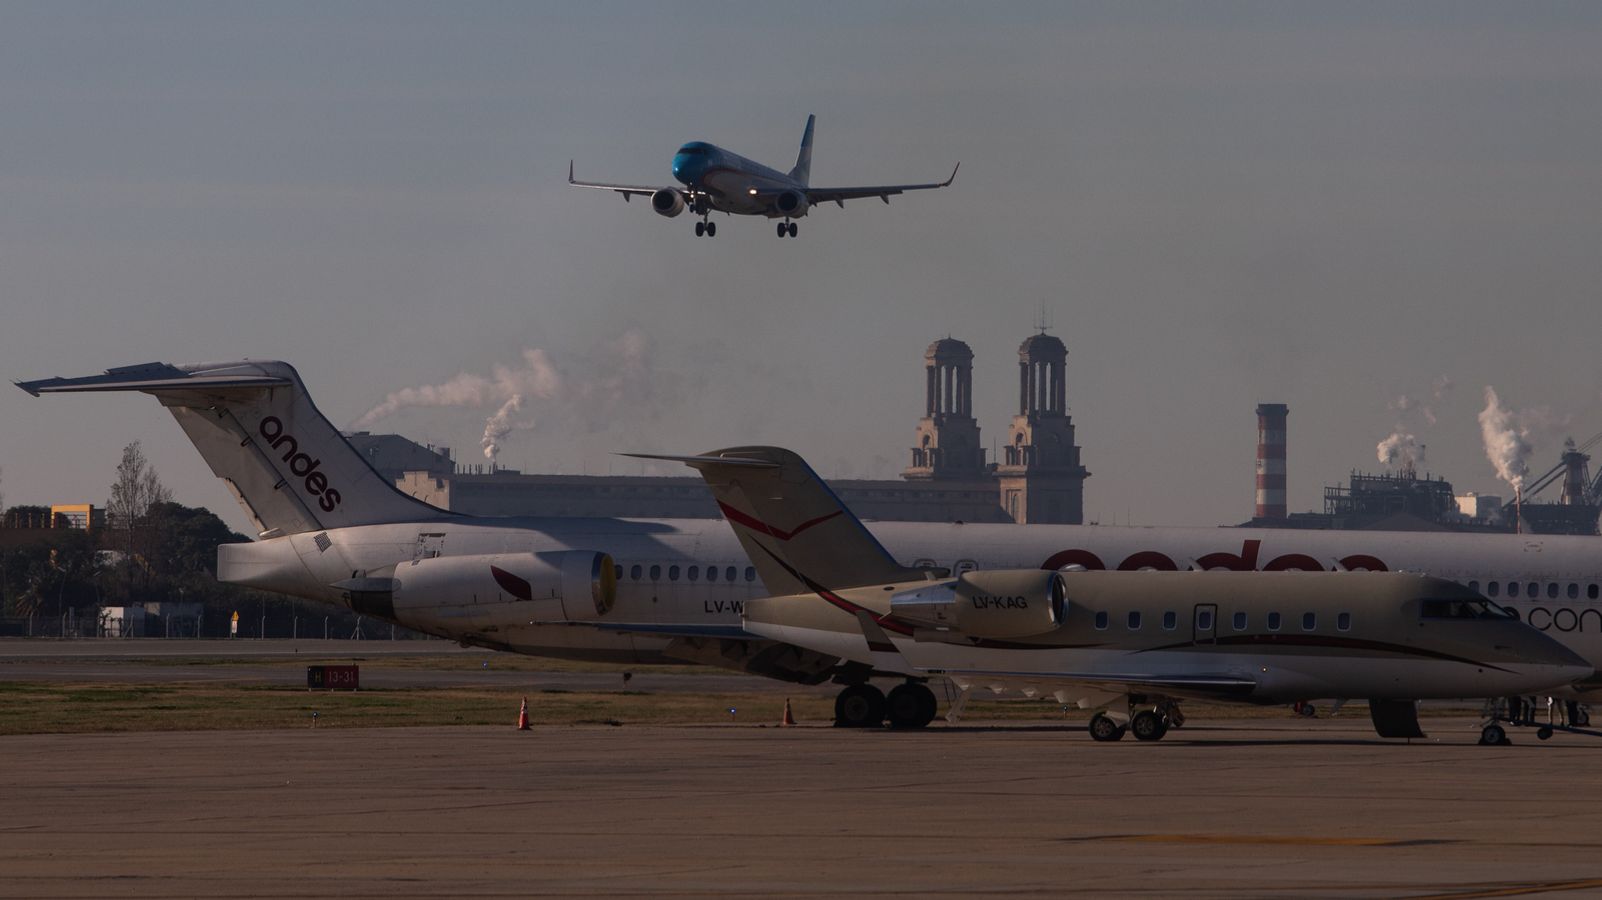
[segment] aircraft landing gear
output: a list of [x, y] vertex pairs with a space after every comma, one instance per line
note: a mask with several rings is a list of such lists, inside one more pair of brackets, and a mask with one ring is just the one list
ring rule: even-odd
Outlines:
[[1132, 716], [1129, 728], [1138, 741], [1157, 741], [1162, 739], [1167, 733], [1169, 726], [1166, 717], [1153, 710], [1144, 710]]
[[1089, 721], [1088, 729], [1092, 738], [1099, 742], [1114, 742], [1122, 739], [1128, 727], [1121, 724], [1105, 713], [1099, 711]]
[[846, 687], [836, 697], [834, 726], [858, 728], [879, 726], [884, 720], [886, 715], [886, 699], [883, 693], [871, 685], [863, 683]]
[[703, 221], [696, 223], [695, 228], [695, 232], [698, 237], [704, 235], [710, 237], [716, 236], [716, 223], [709, 221], [703, 216]]
[[786, 236], [795, 237], [798, 232], [798, 227], [796, 223], [788, 221], [776, 224], [776, 233], [778, 237], [782, 238]]
[[1133, 733], [1137, 741], [1152, 742], [1162, 740], [1170, 729], [1182, 727], [1186, 720], [1177, 702], [1169, 699], [1152, 699], [1142, 696], [1132, 696], [1127, 701], [1128, 713], [1104, 711], [1098, 712], [1090, 719], [1088, 730], [1094, 740], [1106, 742], [1121, 740], [1126, 732]]
[[907, 682], [892, 689], [887, 698], [886, 711], [891, 727], [899, 729], [917, 729], [926, 727], [936, 716], [937, 702], [934, 693], [923, 683]]

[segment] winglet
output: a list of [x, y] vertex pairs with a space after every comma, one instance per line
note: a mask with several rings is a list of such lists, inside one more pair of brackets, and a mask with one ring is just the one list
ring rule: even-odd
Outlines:
[[574, 165], [574, 160], [570, 159], [569, 184], [575, 184]]
[[960, 160], [954, 167], [953, 171], [948, 179], [938, 185], [942, 187], [948, 186], [953, 183], [960, 165]]

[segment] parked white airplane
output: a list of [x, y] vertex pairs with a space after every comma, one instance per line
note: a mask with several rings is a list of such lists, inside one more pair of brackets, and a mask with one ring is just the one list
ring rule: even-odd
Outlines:
[[[224, 479], [259, 531], [257, 542], [219, 547], [219, 579], [345, 606], [416, 629], [481, 646], [529, 654], [619, 662], [690, 661], [805, 683], [834, 679], [848, 687], [866, 681], [872, 667], [759, 637], [745, 630], [740, 616], [746, 601], [781, 592], [763, 587], [730, 528], [718, 520], [479, 518], [451, 514], [404, 495], [378, 475], [314, 406], [294, 368], [281, 361], [247, 361], [178, 367], [161, 363], [113, 369], [103, 375], [21, 383], [30, 394], [132, 390], [157, 396], [183, 427], [216, 475]], [[895, 558], [918, 570], [1035, 569], [1403, 569], [1448, 578], [1491, 597], [1595, 664], [1602, 660], [1602, 540], [1584, 537], [1311, 531], [1258, 529], [878, 523], [871, 530]], [[1602, 690], [1594, 678], [1576, 687]], [[1140, 629], [1163, 627], [1143, 619]]]
[[1438, 578], [1389, 572], [1094, 572], [1030, 568], [970, 571], [956, 576], [899, 564], [797, 455], [779, 448], [743, 447], [680, 459], [701, 473], [773, 597], [747, 601], [742, 619], [750, 633], [910, 678], [885, 697], [866, 683], [849, 688], [838, 703], [837, 722], [922, 727], [935, 713], [935, 698], [919, 679], [944, 676], [965, 690], [978, 686], [1053, 694], [1059, 702], [1107, 708], [1090, 719], [1090, 732], [1097, 740], [1117, 740], [1128, 727], [1142, 740], [1159, 740], [1179, 717], [1177, 699], [1198, 698], [1265, 704], [1328, 696], [1365, 698], [1380, 736], [1419, 737], [1416, 700], [1522, 694], [1566, 685], [1595, 671], [1581, 657], [1461, 585]]
[[687, 209], [702, 219], [695, 226], [696, 236], [716, 235], [716, 223], [709, 221], [711, 211], [784, 219], [775, 226], [778, 237], [796, 237], [799, 226], [790, 220], [807, 216], [810, 207], [832, 201], [843, 209], [845, 200], [878, 197], [888, 205], [890, 196], [914, 190], [936, 189], [950, 185], [956, 176], [957, 166], [947, 180], [937, 183], [843, 187], [811, 187], [810, 174], [815, 116], [809, 116], [795, 166], [785, 174], [707, 142], [689, 142], [679, 149], [672, 160], [672, 174], [683, 186], [663, 187], [575, 181], [571, 160], [569, 182], [573, 186], [603, 189], [620, 193], [626, 200], [635, 195], [649, 196], [653, 210], [664, 217], [676, 217]]

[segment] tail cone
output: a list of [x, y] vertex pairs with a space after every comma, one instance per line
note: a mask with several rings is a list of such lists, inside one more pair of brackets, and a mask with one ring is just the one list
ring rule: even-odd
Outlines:
[[517, 729], [521, 731], [530, 729], [528, 714], [526, 696], [522, 701], [517, 723]]

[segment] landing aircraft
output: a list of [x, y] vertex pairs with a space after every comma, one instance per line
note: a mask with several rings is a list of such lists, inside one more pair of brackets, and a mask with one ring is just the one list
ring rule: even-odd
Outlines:
[[888, 205], [890, 196], [910, 191], [948, 187], [956, 176], [957, 166], [945, 181], [936, 183], [847, 187], [811, 187], [810, 176], [815, 116], [808, 117], [796, 163], [786, 174], [709, 143], [697, 141], [684, 144], [673, 157], [671, 171], [681, 186], [661, 187], [577, 181], [574, 177], [573, 166], [570, 160], [569, 184], [576, 186], [609, 190], [621, 194], [627, 200], [636, 195], [649, 196], [652, 209], [664, 217], [676, 217], [687, 209], [701, 218], [695, 227], [696, 236], [716, 236], [716, 223], [709, 220], [711, 211], [784, 219], [775, 225], [777, 237], [796, 237], [799, 227], [792, 219], [804, 218], [811, 207], [832, 201], [843, 209], [845, 200], [878, 197]]
[[[242, 361], [184, 366], [156, 363], [112, 369], [101, 375], [20, 383], [31, 394], [116, 391], [150, 393], [174, 416], [216, 475], [225, 481], [258, 530], [256, 542], [219, 546], [219, 580], [330, 603], [467, 644], [525, 654], [624, 663], [695, 662], [811, 685], [833, 680], [846, 692], [870, 679], [873, 666], [754, 634], [741, 619], [747, 601], [788, 592], [762, 583], [733, 532], [718, 520], [465, 516], [438, 509], [404, 494], [376, 473], [317, 409], [294, 367], [279, 361]], [[1602, 540], [1584, 537], [1182, 528], [911, 523], [873, 523], [871, 533], [908, 569], [963, 574], [990, 569], [1181, 570], [1409, 570], [1446, 578], [1492, 598], [1596, 665], [1602, 661]], [[1183, 633], [1158, 619], [1109, 622], [1123, 632]], [[1584, 700], [1602, 695], [1602, 682], [1592, 675], [1557, 696]], [[1219, 635], [1232, 633], [1232, 622], [1219, 621]]]
[[977, 686], [1045, 694], [1098, 711], [1088, 725], [1095, 740], [1118, 740], [1128, 729], [1140, 740], [1160, 740], [1182, 717], [1177, 701], [1192, 698], [1271, 704], [1325, 696], [1367, 698], [1376, 731], [1383, 737], [1422, 737], [1416, 713], [1418, 699], [1514, 695], [1565, 685], [1594, 671], [1585, 660], [1462, 585], [1426, 576], [1377, 572], [1105, 572], [1030, 569], [972, 571], [959, 575], [899, 564], [797, 455], [779, 448], [742, 447], [678, 459], [701, 473], [766, 586], [780, 595], [744, 603], [743, 626], [755, 635], [908, 677], [886, 697], [870, 684], [855, 685], [840, 696], [836, 722], [921, 727], [933, 717], [936, 701], [922, 679], [948, 677], [966, 692]]

